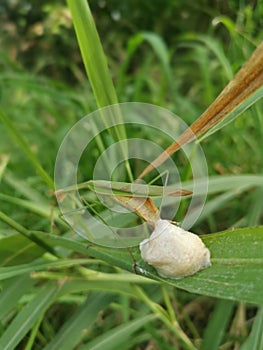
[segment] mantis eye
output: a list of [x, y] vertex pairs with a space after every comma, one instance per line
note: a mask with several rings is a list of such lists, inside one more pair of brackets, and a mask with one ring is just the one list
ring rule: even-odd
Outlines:
[[200, 270], [210, 266], [210, 252], [198, 236], [175, 225], [166, 220], [160, 220], [157, 221], [154, 230], [149, 238], [142, 241], [140, 244], [141, 255], [144, 261], [155, 267], [160, 276], [173, 278], [180, 278], [192, 275]]

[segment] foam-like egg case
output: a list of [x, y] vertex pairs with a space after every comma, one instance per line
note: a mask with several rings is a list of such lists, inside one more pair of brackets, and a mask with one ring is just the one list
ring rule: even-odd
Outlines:
[[140, 244], [141, 255], [144, 261], [155, 267], [158, 273], [163, 277], [180, 278], [192, 275], [200, 270], [210, 266], [211, 265], [210, 256], [210, 252], [199, 237], [195, 234], [184, 230], [166, 220], [160, 220], [156, 221], [155, 228], [151, 235], [148, 239], [143, 240]]

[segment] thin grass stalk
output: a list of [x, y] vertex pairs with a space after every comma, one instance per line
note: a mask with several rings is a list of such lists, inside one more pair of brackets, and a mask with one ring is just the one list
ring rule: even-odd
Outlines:
[[54, 189], [54, 184], [52, 179], [46, 171], [44, 170], [39, 161], [35, 155], [32, 151], [29, 145], [22, 135], [19, 133], [15, 126], [10, 119], [6, 116], [4, 112], [0, 109], [0, 118], [6, 126], [16, 142], [20, 147], [24, 153], [36, 170], [51, 189]]
[[[87, 0], [67, 0], [68, 5], [72, 15], [73, 22], [84, 64], [98, 107], [101, 108], [110, 105], [117, 104], [118, 100], [108, 67], [107, 62], [93, 18]], [[107, 119], [110, 118], [113, 122], [111, 125], [121, 124], [114, 128], [113, 135], [118, 141], [126, 139], [126, 133], [123, 124], [121, 112], [120, 110], [114, 114], [107, 109], [105, 114], [103, 108], [100, 112], [105, 126], [106, 128], [108, 124]], [[124, 142], [122, 146], [122, 151], [126, 161], [125, 162], [126, 170], [131, 181], [133, 180], [133, 177], [127, 157], [127, 146]]]

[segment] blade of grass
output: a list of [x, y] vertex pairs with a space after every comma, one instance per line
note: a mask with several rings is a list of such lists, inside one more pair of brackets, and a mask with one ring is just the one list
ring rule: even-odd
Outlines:
[[[74, 0], [67, 0], [68, 5], [72, 15], [73, 22], [84, 64], [97, 104], [99, 108], [118, 103], [116, 92], [114, 87], [108, 67], [107, 62], [92, 15], [87, 1], [83, 0], [76, 1]], [[103, 108], [100, 112], [106, 128], [107, 126], [107, 120], [109, 117], [113, 121], [113, 125], [121, 124], [114, 127], [112, 135], [116, 137], [117, 140], [126, 140], [126, 133], [122, 121], [122, 116], [120, 111], [105, 114]], [[131, 181], [133, 178], [132, 173], [126, 156], [125, 159], [125, 164], [128, 175]], [[127, 154], [126, 143], [122, 144], [122, 151], [124, 156]], [[102, 143], [100, 139], [97, 144], [102, 145]]]
[[15, 349], [15, 348], [37, 321], [41, 315], [43, 315], [45, 311], [52, 303], [55, 299], [60, 288], [59, 284], [49, 283], [37, 293], [35, 297], [21, 310], [13, 320], [2, 336], [0, 340], [0, 346], [1, 350], [11, 350]]
[[172, 76], [173, 76], [170, 64], [170, 57], [168, 48], [163, 38], [155, 33], [151, 32], [143, 32], [138, 35], [141, 35], [143, 39], [144, 40], [150, 44], [152, 48], [159, 60], [163, 68], [163, 70], [167, 80], [170, 84], [172, 87], [173, 83]]
[[203, 341], [201, 346], [201, 350], [216, 350], [218, 349], [224, 335], [225, 330], [231, 316], [234, 305], [234, 302], [227, 300], [219, 300], [217, 303], [212, 315], [209, 320], [209, 322], [205, 330]]
[[161, 305], [157, 304], [150, 299], [149, 298], [145, 292], [138, 286], [134, 286], [135, 293], [140, 297], [151, 310], [164, 324], [167, 328], [168, 329], [173, 332], [177, 339], [179, 339], [182, 344], [184, 344], [184, 349], [189, 350], [196, 350], [196, 348], [191, 341], [187, 335], [183, 330], [180, 325], [176, 319], [171, 320], [169, 317], [169, 313], [164, 309], [163, 309]]
[[22, 275], [26, 273], [31, 273], [35, 271], [39, 271], [44, 270], [51, 268], [59, 268], [70, 267], [82, 264], [86, 264], [91, 263], [91, 259], [77, 259], [67, 260], [59, 259], [61, 260], [53, 261], [43, 262], [43, 260], [39, 262], [34, 261], [30, 263], [26, 264], [22, 264], [14, 266], [6, 267], [1, 267], [0, 270], [0, 280], [3, 280], [12, 277]]
[[157, 317], [154, 315], [147, 315], [145, 316], [139, 317], [134, 320], [125, 323], [112, 329], [101, 335], [92, 341], [80, 347], [80, 350], [98, 350], [102, 349], [113, 350], [121, 348], [123, 344], [127, 342], [127, 339], [133, 335], [137, 330], [143, 327], [153, 320]]
[[9, 160], [9, 156], [8, 156], [4, 154], [3, 153], [0, 157], [0, 181], [2, 181], [3, 174], [5, 173], [7, 165]]
[[1, 284], [1, 289], [0, 308], [1, 312], [0, 316], [0, 320], [3, 321], [7, 314], [16, 307], [21, 297], [31, 289], [35, 281], [26, 274], [22, 275], [23, 276], [12, 278], [14, 279], [9, 279], [5, 281]]
[[24, 153], [36, 170], [51, 189], [55, 188], [54, 187], [53, 181], [49, 174], [44, 170], [39, 161], [30, 148], [30, 147], [27, 142], [23, 137], [18, 131], [11, 121], [0, 108], [0, 118], [6, 126], [11, 134], [16, 143], [20, 146]]
[[[132, 59], [135, 53], [144, 42], [147, 42], [154, 53], [158, 59], [162, 68], [164, 79], [165, 92], [167, 93], [167, 83], [174, 95], [178, 95], [178, 93], [175, 89], [176, 85], [175, 81], [173, 80], [173, 76], [170, 63], [170, 53], [167, 46], [165, 42], [161, 36], [149, 31], [144, 31], [136, 34], [129, 39], [127, 45], [125, 52], [125, 57], [123, 61], [119, 72], [117, 85], [117, 89], [121, 94], [125, 89], [125, 85], [127, 74], [128, 69]], [[140, 73], [136, 79], [135, 85], [134, 100], [137, 100], [136, 97], [141, 98], [141, 86], [149, 78], [148, 65], [152, 67], [151, 57], [150, 56], [145, 59], [143, 66], [145, 67], [140, 70]], [[162, 87], [160, 90], [162, 91]]]
[[85, 68], [97, 102], [98, 107], [103, 107], [112, 104], [119, 103], [116, 94], [108, 68], [106, 59], [94, 22], [88, 3], [84, 0], [67, 0], [68, 5], [71, 12], [76, 33]]
[[263, 307], [261, 307], [258, 311], [256, 318], [253, 324], [252, 330], [248, 338], [244, 344], [240, 347], [240, 350], [255, 350], [262, 349], [263, 345], [263, 334], [262, 330], [263, 328]]
[[227, 56], [224, 52], [222, 45], [219, 41], [214, 40], [214, 37], [211, 37], [203, 35], [197, 35], [192, 38], [199, 41], [200, 41], [206, 45], [214, 54], [217, 58], [223, 68], [228, 79], [231, 80], [233, 77], [233, 72], [229, 60]]
[[43, 319], [43, 315], [45, 313], [43, 313], [41, 314], [40, 314], [34, 325], [31, 330], [29, 337], [27, 341], [27, 343], [24, 349], [25, 350], [32, 350], [32, 349], [34, 345], [35, 340], [38, 334], [39, 328], [41, 324]]
[[29, 239], [31, 241], [37, 244], [38, 246], [51, 253], [52, 255], [57, 256], [57, 254], [54, 250], [53, 247], [48, 245], [44, 242], [36, 237], [33, 236], [31, 232], [24, 227], [8, 216], [4, 213], [0, 211], [0, 220], [1, 220], [13, 228], [25, 237]]
[[[27, 209], [31, 212], [33, 212], [41, 216], [45, 217], [50, 218], [50, 205], [46, 205], [41, 203], [35, 203], [28, 200], [18, 198], [0, 193], [0, 198], [1, 202], [5, 202], [12, 203], [14, 206], [23, 208]], [[59, 213], [57, 211], [54, 216], [62, 225], [63, 221], [58, 218]]]
[[23, 179], [18, 178], [15, 174], [8, 170], [6, 170], [4, 175], [3, 178], [4, 183], [9, 186], [18, 194], [28, 199], [32, 202], [37, 203], [41, 203], [46, 205], [50, 204], [48, 200], [45, 195], [41, 193], [36, 189], [31, 186], [28, 182]]
[[45, 253], [44, 249], [38, 246], [33, 242], [20, 234], [14, 234], [16, 235], [11, 235], [0, 239], [0, 265], [1, 267], [21, 264], [33, 261], [33, 260], [41, 257]]
[[71, 317], [65, 322], [63, 326], [52, 340], [43, 350], [58, 350], [56, 349], [70, 350], [74, 348], [81, 342], [81, 338], [85, 336], [85, 330], [91, 327], [98, 316], [99, 312], [107, 307], [109, 303], [115, 299], [114, 294], [100, 293], [95, 293], [89, 296], [84, 304], [81, 304], [72, 317]]

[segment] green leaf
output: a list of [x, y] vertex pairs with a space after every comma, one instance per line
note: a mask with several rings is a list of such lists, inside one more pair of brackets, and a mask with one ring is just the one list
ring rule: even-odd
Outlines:
[[263, 276], [263, 271], [262, 267], [263, 261], [262, 251], [263, 241], [263, 227], [237, 229], [209, 235], [203, 237], [204, 242], [211, 252], [212, 262], [212, 266], [192, 276], [179, 280], [165, 279], [168, 283], [191, 292], [208, 295], [216, 297], [253, 303], [263, 305], [263, 296], [261, 292]]
[[263, 294], [261, 293], [263, 276], [263, 271], [262, 267], [263, 261], [262, 253], [263, 239], [263, 226], [261, 227], [236, 229], [208, 235], [202, 237], [203, 241], [210, 250], [212, 259], [212, 266], [195, 274], [195, 275], [178, 280], [160, 277], [156, 272], [154, 268], [150, 266], [141, 259], [140, 252], [138, 247], [128, 249], [113, 249], [92, 245], [87, 249], [85, 244], [56, 236], [39, 234], [39, 238], [46, 239], [46, 243], [66, 247], [90, 255], [131, 272], [135, 269], [138, 274], [160, 281], [191, 292], [201, 294], [227, 299], [248, 302], [263, 305]]
[[44, 234], [40, 232], [33, 232], [32, 234], [37, 238], [49, 245], [62, 247], [67, 249], [87, 255], [92, 256], [96, 258], [107, 262], [114, 266], [117, 266], [134, 273], [135, 264], [135, 260], [139, 259], [140, 255], [138, 247], [126, 249], [113, 249], [95, 245], [86, 240], [84, 241], [79, 241], [79, 238], [73, 239], [66, 238], [58, 236], [51, 234]]

